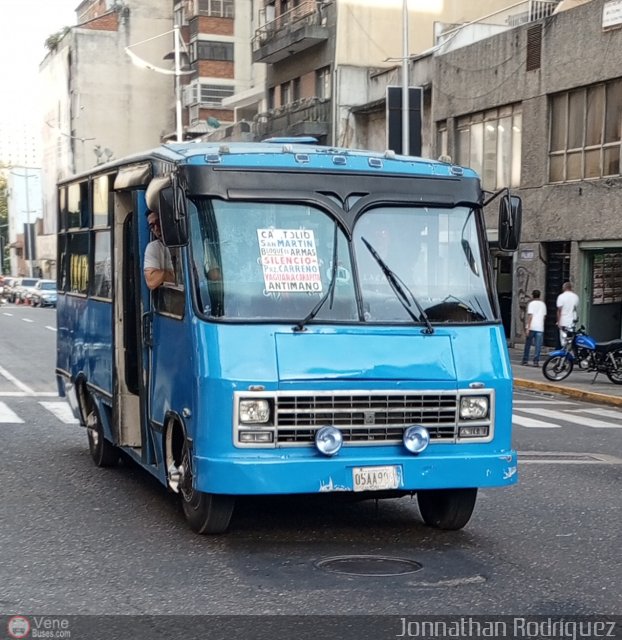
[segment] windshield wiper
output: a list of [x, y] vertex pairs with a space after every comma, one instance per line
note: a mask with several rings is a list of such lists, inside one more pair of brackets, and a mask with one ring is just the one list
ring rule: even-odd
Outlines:
[[[422, 331], [426, 334], [434, 334], [434, 329], [427, 315], [415, 296], [405, 283], [391, 270], [372, 246], [365, 238], [361, 237], [362, 241], [380, 267], [384, 275], [396, 296], [408, 314], [414, 322], [419, 322], [423, 319], [427, 328]], [[420, 317], [417, 317], [411, 309], [411, 304], [404, 290], [405, 288], [419, 311]]]
[[293, 327], [294, 332], [299, 332], [305, 330], [305, 326], [307, 323], [315, 318], [327, 300], [330, 298], [330, 308], [332, 308], [334, 297], [334, 293], [337, 277], [338, 244], [338, 227], [336, 222], [335, 224], [334, 231], [333, 248], [332, 263], [331, 278], [326, 293], [322, 297], [306, 316]]

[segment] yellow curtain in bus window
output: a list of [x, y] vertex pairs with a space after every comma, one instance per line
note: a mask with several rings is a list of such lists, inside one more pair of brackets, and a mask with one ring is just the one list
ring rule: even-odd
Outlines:
[[322, 283], [314, 233], [313, 230], [299, 229], [269, 229], [257, 229], [257, 233], [265, 288], [269, 292], [291, 292], [318, 293], [322, 291]]

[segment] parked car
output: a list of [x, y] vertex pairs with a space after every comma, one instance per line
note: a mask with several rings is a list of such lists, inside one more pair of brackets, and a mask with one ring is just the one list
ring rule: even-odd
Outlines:
[[50, 306], [55, 307], [57, 302], [57, 294], [56, 281], [52, 280], [39, 280], [32, 291], [27, 294], [29, 302], [34, 306]]
[[14, 297], [13, 301], [17, 304], [26, 303], [27, 301], [26, 296], [33, 290], [39, 279], [23, 277], [18, 279], [18, 280], [14, 287]]
[[11, 302], [12, 300], [13, 291], [17, 278], [8, 276], [4, 276], [3, 291], [2, 295], [7, 301]]

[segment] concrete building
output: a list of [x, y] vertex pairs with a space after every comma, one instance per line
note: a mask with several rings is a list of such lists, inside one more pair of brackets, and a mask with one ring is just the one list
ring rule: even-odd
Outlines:
[[76, 10], [77, 24], [61, 36], [40, 66], [43, 109], [43, 163], [44, 173], [43, 196], [44, 229], [47, 234], [55, 232], [56, 191], [55, 186], [58, 180], [86, 170], [99, 163], [157, 145], [163, 137], [174, 131], [174, 85], [172, 76], [137, 67], [126, 51], [127, 46], [139, 58], [153, 66], [171, 67], [163, 58], [173, 47], [172, 30], [173, 18], [170, 0], [129, 0], [122, 2], [111, 0], [83, 0]]
[[[267, 63], [267, 110], [256, 117], [255, 132], [257, 138], [279, 135], [312, 135], [324, 143], [341, 146], [363, 146], [373, 149], [386, 149], [386, 130], [381, 136], [377, 135], [378, 127], [371, 126], [369, 136], [360, 136], [362, 127], [377, 121], [385, 125], [385, 94], [377, 96], [371, 92], [372, 86], [368, 81], [370, 74], [391, 68], [402, 63], [404, 47], [402, 33], [403, 0], [376, 1], [364, 0], [259, 0], [261, 21], [253, 39], [253, 61]], [[481, 0], [469, 3], [458, 0], [411, 0], [408, 5], [409, 56], [431, 48], [449, 30], [507, 7], [507, 0]]]
[[622, 336], [622, 186], [621, 166], [622, 122], [622, 18], [620, 1], [592, 0], [568, 8], [561, 5], [553, 15], [436, 57], [431, 85], [433, 95], [431, 117], [437, 152], [446, 151], [457, 162], [472, 166], [481, 172], [484, 187], [493, 190], [509, 184], [523, 200], [524, 214], [521, 249], [513, 258], [499, 256], [499, 273], [509, 289], [512, 303], [511, 340], [522, 340], [526, 305], [534, 288], [540, 289], [548, 308], [545, 341], [549, 346], [557, 343], [556, 300], [563, 282], [570, 279], [581, 300], [580, 319], [600, 341]]

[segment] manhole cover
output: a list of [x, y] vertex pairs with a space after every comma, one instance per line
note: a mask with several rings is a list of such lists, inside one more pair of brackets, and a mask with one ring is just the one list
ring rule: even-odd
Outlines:
[[423, 566], [415, 561], [407, 559], [368, 555], [359, 555], [355, 556], [342, 556], [327, 558], [319, 561], [315, 564], [320, 568], [333, 572], [350, 575], [365, 576], [392, 576], [410, 574], [420, 570]]

